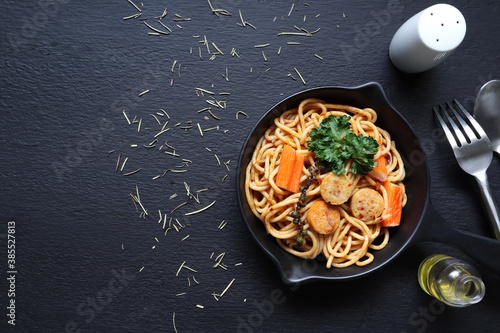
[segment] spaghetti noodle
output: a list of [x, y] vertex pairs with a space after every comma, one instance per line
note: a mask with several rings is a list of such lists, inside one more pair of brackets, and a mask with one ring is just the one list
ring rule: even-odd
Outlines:
[[300, 181], [301, 186], [306, 184], [317, 162], [314, 153], [307, 149], [310, 131], [319, 126], [322, 120], [330, 116], [349, 116], [353, 133], [357, 135], [371, 136], [379, 142], [379, 150], [373, 159], [385, 156], [387, 163], [387, 181], [403, 188], [402, 207], [406, 202], [406, 196], [402, 182], [405, 176], [404, 164], [389, 133], [375, 125], [377, 114], [374, 110], [369, 108], [361, 109], [346, 105], [330, 104], [318, 99], [307, 99], [302, 101], [298, 107], [287, 111], [274, 120], [273, 124], [258, 141], [251, 160], [246, 170], [245, 188], [247, 201], [252, 211], [263, 223], [268, 233], [273, 236], [284, 250], [300, 258], [313, 259], [321, 255], [326, 256], [326, 267], [345, 267], [355, 264], [359, 266], [367, 265], [374, 260], [372, 250], [380, 250], [388, 244], [389, 238], [388, 228], [382, 226], [382, 222], [390, 216], [388, 192], [382, 182], [371, 175], [356, 175], [350, 170], [351, 162], [345, 164], [345, 175], [353, 186], [349, 198], [361, 189], [370, 189], [376, 191], [383, 200], [383, 210], [380, 215], [369, 219], [362, 218], [347, 201], [335, 206], [339, 213], [340, 222], [333, 232], [327, 234], [317, 232], [308, 221], [307, 216], [309, 210], [314, 203], [322, 200], [321, 184], [331, 173], [325, 170], [313, 175], [315, 179], [305, 191], [306, 201], [300, 209], [301, 226], [293, 223], [293, 214], [299, 201], [301, 193], [293, 193], [278, 187], [275, 183], [282, 151], [285, 145], [290, 145], [297, 153], [304, 155], [304, 164]]

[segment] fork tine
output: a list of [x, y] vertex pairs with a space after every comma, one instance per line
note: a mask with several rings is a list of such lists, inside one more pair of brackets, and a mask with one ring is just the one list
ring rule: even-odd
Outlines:
[[[449, 142], [452, 147], [453, 148], [457, 148], [459, 143], [453, 135], [450, 129], [438, 110], [434, 107], [433, 108], [434, 114], [435, 114], [439, 121], [441, 126], [442, 127]], [[444, 111], [441, 105], [439, 105], [439, 109]]]
[[[460, 131], [462, 134], [462, 138], [466, 140], [463, 144], [469, 143], [477, 139], [475, 134], [472, 130], [470, 126], [465, 122], [463, 118], [450, 103], [447, 102], [446, 104], [460, 124], [463, 130], [462, 132], [458, 127], [456, 128], [454, 127], [456, 131]], [[464, 130], [465, 131], [466, 137], [463, 134]], [[466, 110], [461, 108], [462, 112]]]
[[[460, 129], [456, 124], [452, 117], [450, 116], [449, 112], [447, 112], [445, 108], [440, 106], [443, 110], [444, 115], [450, 124], [453, 129], [453, 131], [455, 134], [458, 146], [463, 146], [463, 145], [467, 144], [467, 140]], [[447, 104], [447, 105], [452, 111], [453, 112], [454, 111], [448, 103]]]
[[469, 112], [455, 99], [453, 99], [453, 102], [459, 107], [461, 111], [467, 118], [475, 130], [479, 135], [480, 137], [484, 137], [487, 135], [486, 134], [483, 129], [480, 125], [476, 120], [475, 118], [471, 116]]

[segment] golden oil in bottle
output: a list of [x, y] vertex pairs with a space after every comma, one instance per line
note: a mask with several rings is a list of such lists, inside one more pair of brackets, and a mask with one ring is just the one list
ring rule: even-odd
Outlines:
[[425, 259], [421, 264], [418, 271], [418, 280], [421, 287], [425, 292], [448, 305], [456, 307], [463, 307], [477, 303], [484, 297], [485, 289], [484, 283], [476, 269], [462, 260], [441, 254], [432, 255]]

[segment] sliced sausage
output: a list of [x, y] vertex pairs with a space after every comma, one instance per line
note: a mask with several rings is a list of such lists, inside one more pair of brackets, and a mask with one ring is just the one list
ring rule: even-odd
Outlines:
[[337, 207], [333, 206], [322, 200], [320, 200], [313, 203], [309, 209], [307, 213], [307, 220], [311, 227], [317, 232], [321, 234], [331, 234], [335, 232], [338, 227], [340, 223], [340, 213]]
[[366, 222], [367, 221], [375, 220], [377, 218], [383, 213], [384, 209], [384, 200], [381, 194], [376, 191], [372, 189], [367, 188], [363, 188], [358, 191], [352, 196], [350, 204], [351, 211], [354, 216], [359, 219]]
[[347, 201], [350, 197], [352, 193], [353, 189], [352, 182], [349, 177], [345, 174], [337, 175], [333, 173], [329, 173], [323, 180], [321, 184], [320, 191], [323, 199], [327, 202], [333, 205], [339, 205]]

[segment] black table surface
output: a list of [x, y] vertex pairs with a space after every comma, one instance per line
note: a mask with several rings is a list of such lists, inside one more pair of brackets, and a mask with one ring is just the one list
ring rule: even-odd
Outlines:
[[[0, 92], [1, 124], [0, 205], [2, 269], [0, 283], [1, 331], [40, 332], [297, 332], [324, 331], [457, 332], [497, 331], [500, 326], [500, 276], [476, 264], [487, 288], [481, 303], [465, 308], [446, 307], [420, 290], [416, 276], [419, 263], [427, 256], [439, 252], [474, 262], [450, 246], [426, 242], [410, 247], [386, 267], [364, 278], [345, 282], [316, 282], [291, 287], [284, 284], [275, 266], [254, 241], [242, 219], [236, 199], [236, 164], [243, 142], [258, 119], [271, 106], [292, 93], [320, 85], [354, 86], [373, 81], [381, 83], [390, 101], [415, 129], [427, 156], [432, 179], [431, 198], [438, 212], [455, 228], [492, 237], [474, 180], [460, 169], [432, 113], [432, 107], [455, 98], [472, 111], [476, 94], [485, 81], [500, 77], [500, 2], [450, 0], [465, 16], [468, 29], [463, 44], [444, 62], [423, 74], [403, 74], [392, 65], [387, 52], [392, 36], [409, 17], [435, 3], [430, 1], [275, 1], [211, 0], [213, 8], [227, 10], [214, 16], [208, 1], [135, 1], [136, 8], [128, 1], [75, 2], [70, 0], [20, 1], [4, 0], [0, 5]], [[495, 155], [488, 172], [494, 194], [500, 199], [500, 159]], [[15, 235], [15, 266], [8, 268], [7, 235]], [[278, 36], [279, 31], [299, 32], [294, 26], [317, 32], [311, 36]], [[130, 197], [138, 195], [148, 215]], [[186, 215], [214, 203], [207, 211]], [[221, 101], [224, 109], [208, 104]], [[14, 300], [15, 310], [6, 309]], [[124, 18], [141, 12], [141, 17]], [[166, 7], [167, 15], [158, 23]]]

